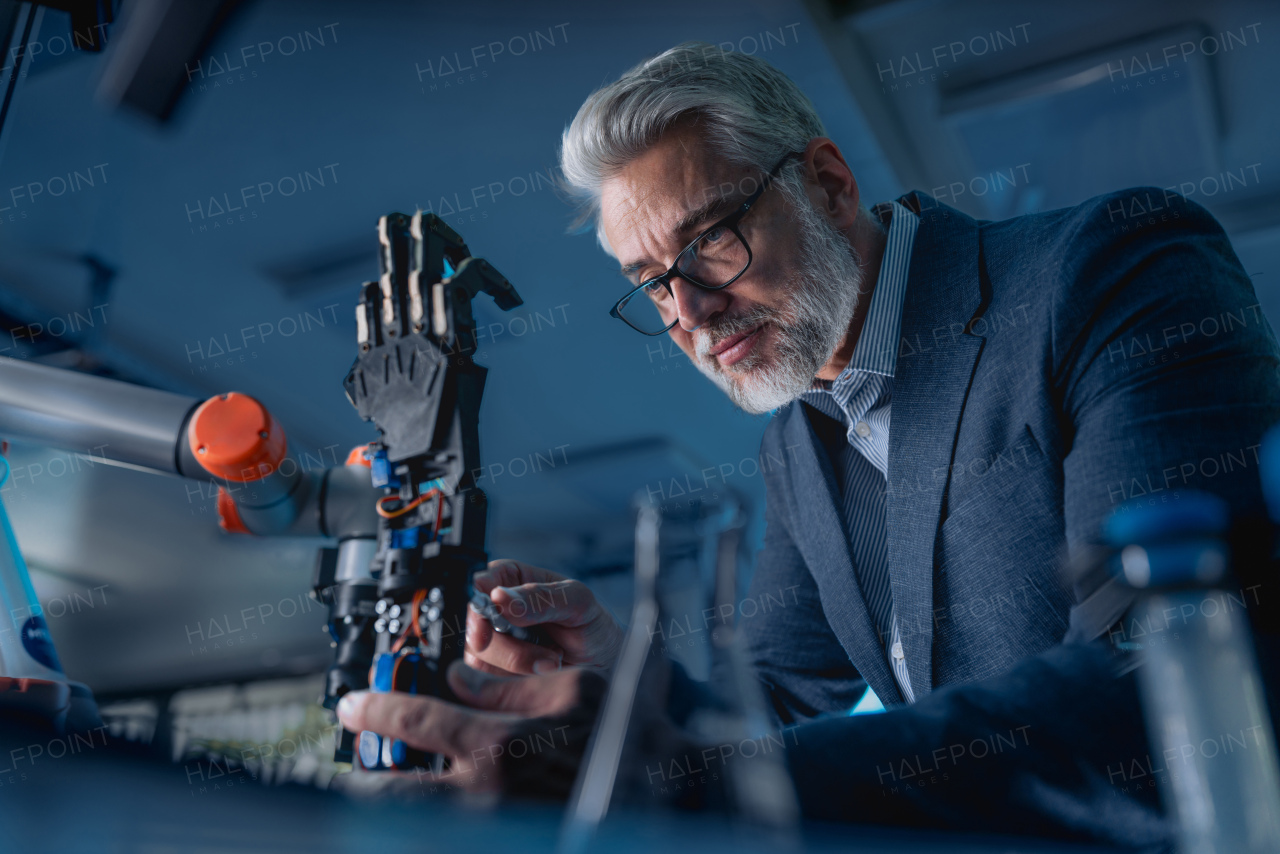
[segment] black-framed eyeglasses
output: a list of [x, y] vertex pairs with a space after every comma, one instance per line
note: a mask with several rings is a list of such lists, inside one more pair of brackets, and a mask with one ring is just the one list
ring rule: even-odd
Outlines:
[[610, 311], [610, 315], [623, 321], [637, 331], [650, 336], [660, 335], [673, 327], [679, 320], [676, 302], [670, 284], [671, 278], [678, 277], [697, 287], [707, 290], [720, 290], [732, 284], [747, 270], [752, 260], [751, 248], [739, 228], [740, 223], [789, 160], [802, 156], [800, 152], [791, 152], [782, 158], [761, 182], [760, 186], [735, 210], [703, 231], [678, 254], [673, 265], [663, 274], [643, 281], [620, 299]]

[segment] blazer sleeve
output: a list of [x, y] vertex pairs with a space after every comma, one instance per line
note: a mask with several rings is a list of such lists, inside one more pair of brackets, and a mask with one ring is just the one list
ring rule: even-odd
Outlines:
[[1073, 840], [1138, 847], [1162, 845], [1170, 841], [1170, 825], [1159, 813], [1151, 758], [1144, 739], [1134, 673], [1119, 675], [1118, 662], [1100, 641], [1085, 645], [1058, 645], [1018, 664], [1008, 673], [994, 679], [938, 689], [912, 705], [880, 714], [813, 722], [784, 733], [788, 761], [804, 813], [808, 818], [987, 832], [1036, 834]]
[[[1261, 435], [1280, 419], [1280, 350], [1247, 274], [1218, 223], [1202, 207], [1151, 187], [1107, 195], [1081, 207], [1064, 229], [1059, 280], [1051, 306], [1050, 380], [1060, 432], [1054, 451], [1062, 455], [1064, 523], [1069, 552], [1097, 538], [1103, 520], [1126, 501], [1174, 503], [1183, 489], [1204, 490], [1226, 499], [1237, 517], [1264, 512], [1258, 464]], [[1118, 619], [1131, 598], [1122, 593], [1084, 619], [1072, 613], [1073, 636], [1085, 641], [1097, 636]], [[1115, 233], [1130, 220], [1118, 215], [1151, 198], [1161, 199], [1170, 212], [1168, 223]], [[1078, 590], [1079, 599], [1092, 591]]]

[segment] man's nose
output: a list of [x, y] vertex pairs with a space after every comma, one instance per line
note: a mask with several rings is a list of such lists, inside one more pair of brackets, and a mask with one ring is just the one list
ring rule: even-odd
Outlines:
[[672, 294], [675, 301], [681, 328], [687, 331], [691, 331], [699, 327], [712, 316], [722, 311], [727, 307], [730, 297], [724, 290], [708, 290], [694, 286], [680, 277], [673, 277], [669, 282]]

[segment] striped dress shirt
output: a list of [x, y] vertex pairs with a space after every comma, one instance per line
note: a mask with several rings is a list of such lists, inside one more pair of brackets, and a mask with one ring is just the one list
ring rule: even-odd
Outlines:
[[898, 354], [901, 323], [910, 259], [919, 219], [913, 212], [894, 201], [876, 206], [872, 213], [888, 224], [887, 243], [865, 320], [849, 365], [834, 381], [816, 380], [812, 390], [802, 395], [801, 400], [846, 426], [848, 445], [875, 468], [871, 470], [851, 453], [834, 462], [845, 470], [836, 473], [858, 581], [904, 701], [914, 702], [891, 591], [886, 539], [885, 494], [887, 476], [892, 384]]

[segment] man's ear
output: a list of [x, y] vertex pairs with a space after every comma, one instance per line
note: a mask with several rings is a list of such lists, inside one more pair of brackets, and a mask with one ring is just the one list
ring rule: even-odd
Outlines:
[[816, 209], [825, 213], [830, 219], [834, 227], [842, 231], [852, 228], [858, 213], [860, 198], [859, 189], [854, 176], [837, 145], [827, 137], [816, 137], [809, 142], [804, 152], [804, 162], [810, 199]]

